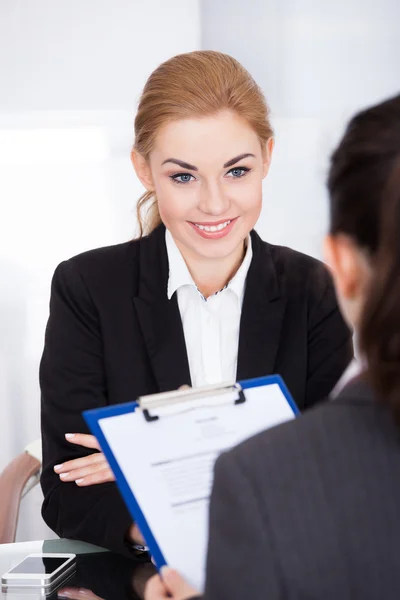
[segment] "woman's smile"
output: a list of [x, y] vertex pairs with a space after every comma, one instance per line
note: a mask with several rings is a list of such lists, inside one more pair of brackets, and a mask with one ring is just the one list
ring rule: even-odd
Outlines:
[[215, 222], [194, 222], [188, 221], [188, 223], [199, 236], [205, 239], [210, 239], [215, 240], [220, 239], [227, 236], [231, 232], [235, 225], [239, 217], [232, 219], [228, 219], [222, 220]]

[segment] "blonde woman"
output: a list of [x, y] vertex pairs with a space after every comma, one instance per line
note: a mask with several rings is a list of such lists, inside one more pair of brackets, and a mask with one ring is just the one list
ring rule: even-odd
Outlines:
[[[262, 180], [267, 176], [273, 151], [273, 133], [264, 96], [248, 72], [234, 58], [217, 52], [201, 51], [174, 57], [157, 68], [148, 79], [137, 110], [132, 161], [137, 175], [147, 190], [137, 206], [142, 235], [134, 241], [81, 254], [59, 265], [53, 278], [49, 318], [40, 373], [42, 407], [44, 520], [61, 536], [82, 539], [132, 556], [141, 537], [122, 501], [109, 468], [93, 437], [89, 436], [81, 414], [86, 409], [135, 400], [138, 396], [188, 385], [198, 386], [277, 373], [281, 374], [302, 411], [328, 394], [353, 356], [351, 335], [339, 312], [331, 278], [323, 264], [295, 251], [263, 242], [254, 230], [262, 205]], [[139, 460], [146, 448], [137, 448], [132, 439], [132, 460]]]

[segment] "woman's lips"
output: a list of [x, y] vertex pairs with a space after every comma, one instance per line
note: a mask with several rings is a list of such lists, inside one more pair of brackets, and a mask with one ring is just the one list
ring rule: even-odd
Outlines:
[[191, 226], [196, 232], [199, 236], [205, 239], [220, 239], [227, 236], [232, 230], [238, 218], [237, 216], [236, 218], [232, 219], [221, 220], [216, 222], [188, 222]]

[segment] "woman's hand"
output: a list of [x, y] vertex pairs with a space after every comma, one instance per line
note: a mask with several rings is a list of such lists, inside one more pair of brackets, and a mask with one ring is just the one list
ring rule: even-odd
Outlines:
[[161, 570], [161, 575], [154, 575], [149, 581], [145, 589], [145, 600], [166, 600], [171, 597], [174, 600], [188, 600], [199, 595], [199, 593], [192, 587], [174, 570], [168, 567], [163, 567]]
[[147, 544], [146, 543], [139, 529], [135, 523], [133, 523], [130, 527], [128, 531], [128, 538], [132, 543], [141, 545], [145, 546]]
[[[64, 436], [70, 443], [88, 448], [97, 450], [98, 452], [87, 456], [69, 461], [54, 467], [54, 471], [58, 474], [62, 482], [70, 482], [74, 481], [78, 486], [82, 487], [95, 485], [103, 483], [115, 481], [115, 478], [101, 449], [95, 436], [86, 434], [68, 433]], [[179, 389], [189, 388], [189, 385], [182, 385]]]
[[62, 482], [75, 482], [78, 486], [82, 487], [115, 481], [114, 475], [110, 468], [104, 455], [101, 451], [97, 440], [93, 435], [83, 434], [66, 434], [66, 438], [68, 442], [88, 448], [98, 450], [96, 453], [80, 458], [75, 459], [54, 467], [54, 471], [58, 474]]
[[67, 598], [73, 600], [105, 600], [94, 594], [91, 590], [83, 588], [66, 587], [58, 590], [57, 595], [58, 598]]
[[135, 567], [133, 572], [132, 581], [131, 579], [132, 590], [135, 598], [137, 597], [143, 600], [144, 598], [144, 591], [146, 586], [148, 582], [157, 572], [157, 570], [153, 563], [138, 563]]

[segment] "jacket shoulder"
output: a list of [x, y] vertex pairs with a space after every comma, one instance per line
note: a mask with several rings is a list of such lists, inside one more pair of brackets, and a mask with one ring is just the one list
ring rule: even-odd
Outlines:
[[296, 418], [258, 434], [231, 450], [232, 458], [237, 460], [251, 470], [257, 463], [260, 469], [274, 475], [278, 480], [284, 472], [290, 477], [310, 468], [317, 463], [328, 465], [333, 455], [335, 463], [348, 462], [349, 456], [365, 444], [367, 456], [370, 440], [382, 436], [382, 431], [386, 432], [386, 439], [398, 440], [398, 431], [386, 406], [375, 400], [370, 390], [358, 384], [351, 384], [337, 398], [329, 400], [310, 409]]
[[267, 242], [262, 242], [271, 256], [279, 273], [288, 273], [298, 280], [304, 279], [304, 276], [319, 276], [325, 279], [330, 277], [327, 267], [322, 261], [308, 255], [285, 246], [274, 245]]
[[319, 306], [326, 294], [329, 298], [328, 305], [336, 306], [336, 295], [334, 289], [332, 277], [326, 265], [321, 261], [315, 258], [285, 246], [275, 245], [261, 240], [257, 234], [256, 243], [260, 244], [261, 248], [260, 256], [261, 260], [272, 261], [281, 291], [296, 301], [300, 298], [306, 296], [311, 304], [316, 307]]
[[80, 287], [80, 282], [84, 283], [85, 287], [92, 290], [115, 289], [133, 285], [139, 271], [138, 262], [142, 240], [133, 240], [128, 242], [90, 250], [71, 257], [58, 265], [54, 275], [54, 281], [64, 281], [67, 286]]
[[72, 257], [65, 261], [83, 273], [95, 270], [113, 269], [114, 268], [136, 259], [138, 257], [142, 240], [133, 240], [124, 243], [88, 250]]
[[252, 462], [258, 454], [268, 461], [268, 457], [274, 456], [274, 464], [284, 461], [291, 455], [290, 462], [298, 460], [298, 451], [304, 452], [306, 447], [316, 444], [321, 434], [327, 435], [327, 430], [334, 430], [334, 424], [339, 416], [337, 410], [347, 412], [348, 408], [341, 405], [334, 406], [332, 402], [327, 401], [321, 405], [310, 409], [304, 414], [284, 423], [260, 433], [247, 440], [232, 450], [232, 456], [236, 456], [240, 462]]

